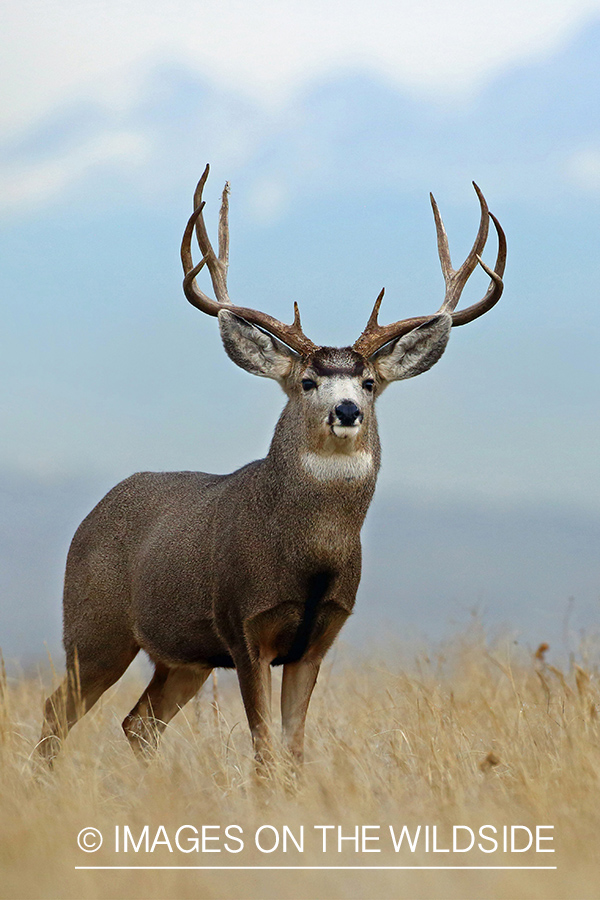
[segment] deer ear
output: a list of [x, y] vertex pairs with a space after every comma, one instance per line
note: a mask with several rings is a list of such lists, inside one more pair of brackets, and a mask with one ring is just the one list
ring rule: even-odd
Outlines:
[[396, 340], [389, 343], [375, 353], [371, 359], [381, 379], [386, 382], [411, 378], [428, 370], [440, 359], [446, 347], [452, 327], [452, 318], [448, 313], [441, 313]]
[[218, 315], [221, 337], [226, 351], [231, 360], [240, 367], [253, 374], [281, 381], [288, 375], [296, 355], [293, 351], [277, 339], [236, 315], [226, 310], [221, 310]]

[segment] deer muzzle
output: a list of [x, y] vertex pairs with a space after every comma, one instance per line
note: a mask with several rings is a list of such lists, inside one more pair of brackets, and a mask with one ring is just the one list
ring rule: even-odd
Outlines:
[[348, 400], [344, 400], [335, 407], [334, 411], [330, 413], [329, 422], [332, 432], [336, 437], [345, 438], [353, 436], [357, 433], [363, 421], [364, 415], [355, 402]]

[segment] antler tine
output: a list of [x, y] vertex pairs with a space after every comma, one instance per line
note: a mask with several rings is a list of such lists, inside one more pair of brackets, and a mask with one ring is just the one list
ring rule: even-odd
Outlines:
[[197, 241], [210, 273], [216, 298], [221, 303], [230, 304], [227, 286], [227, 280], [229, 245], [228, 222], [228, 201], [229, 186], [227, 182], [223, 191], [218, 233], [219, 245], [219, 257], [215, 254], [209, 238], [202, 213], [204, 202], [202, 198], [203, 190], [209, 175], [210, 166], [207, 164], [194, 193], [194, 210], [201, 209], [195, 223]]
[[405, 319], [386, 326], [379, 325], [377, 319], [379, 309], [383, 295], [383, 290], [377, 299], [365, 330], [353, 345], [353, 349], [367, 358], [393, 339], [398, 338], [435, 317], [438, 313], [431, 316], [422, 316]]
[[430, 193], [430, 198], [435, 220], [439, 257], [446, 286], [446, 295], [439, 312], [452, 312], [456, 307], [460, 299], [461, 294], [468, 279], [477, 266], [478, 258], [482, 253], [487, 240], [489, 227], [489, 211], [486, 200], [477, 184], [473, 181], [473, 186], [477, 194], [481, 208], [481, 214], [479, 230], [472, 248], [466, 259], [457, 271], [452, 268], [447, 235], [440, 212], [434, 197]]
[[478, 255], [477, 262], [491, 278], [491, 282], [483, 299], [461, 311], [452, 314], [453, 326], [462, 325], [472, 321], [491, 309], [501, 297], [504, 287], [502, 278], [505, 270], [507, 246], [504, 232], [497, 218], [490, 211], [489, 215], [493, 222], [498, 236], [498, 252], [494, 270], [490, 269]]
[[191, 250], [191, 241], [194, 228], [205, 204], [202, 202], [194, 211], [188, 221], [183, 235], [180, 254], [184, 273], [183, 289], [187, 299], [193, 305], [200, 310], [214, 316], [218, 315], [221, 305], [203, 292], [194, 280], [208, 260], [205, 255], [199, 264], [194, 266]]
[[230, 184], [227, 180], [223, 190], [221, 207], [219, 217], [218, 242], [219, 248], [219, 261], [226, 275], [228, 270], [229, 260], [229, 226], [228, 221]]
[[[229, 183], [224, 188], [219, 220], [219, 258], [215, 254], [207, 234], [203, 213], [205, 203], [202, 199], [202, 192], [208, 176], [209, 168], [208, 164], [195, 190], [194, 201], [195, 208], [184, 230], [181, 247], [181, 259], [184, 272], [183, 288], [186, 297], [191, 304], [201, 311], [216, 317], [222, 309], [229, 311], [264, 330], [300, 354], [306, 356], [311, 354], [318, 348], [302, 331], [298, 307], [294, 303], [294, 320], [291, 325], [287, 325], [267, 314], [257, 310], [233, 305], [228, 297], [226, 280], [229, 256], [228, 205]], [[208, 268], [217, 300], [212, 299], [199, 288], [194, 279], [206, 264]], [[194, 228], [203, 257], [194, 267], [191, 245]]]
[[[489, 210], [484, 195], [473, 181], [481, 205], [481, 218], [478, 233], [472, 248], [463, 265], [456, 271], [452, 268], [446, 232], [435, 200], [431, 194], [431, 199], [436, 226], [439, 256], [446, 285], [446, 295], [441, 307], [436, 314], [405, 319], [386, 326], [379, 326], [377, 318], [383, 292], [379, 296], [364, 331], [354, 345], [356, 351], [367, 357], [371, 355], [391, 341], [398, 338], [442, 313], [451, 313], [453, 327], [467, 324], [485, 313], [497, 303], [503, 291], [503, 277], [506, 260], [506, 238], [498, 220]], [[491, 282], [483, 299], [463, 310], [455, 311], [464, 286], [478, 263], [491, 278]], [[494, 270], [490, 269], [480, 257], [487, 240], [490, 217], [494, 223], [498, 238], [498, 252]]]

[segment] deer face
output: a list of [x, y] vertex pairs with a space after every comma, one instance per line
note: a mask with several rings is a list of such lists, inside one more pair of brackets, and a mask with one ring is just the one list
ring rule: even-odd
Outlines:
[[374, 404], [377, 396], [392, 381], [409, 378], [427, 370], [441, 357], [451, 332], [451, 317], [447, 314], [439, 314], [367, 357], [353, 348], [318, 347], [306, 354], [297, 353], [266, 332], [229, 311], [221, 310], [218, 316], [224, 347], [233, 362], [253, 374], [274, 379], [280, 383], [293, 405], [295, 416], [305, 424], [305, 445], [313, 452], [325, 454], [352, 454], [365, 448], [375, 424]]
[[298, 419], [304, 421], [307, 444], [316, 451], [350, 453], [360, 444], [359, 438], [367, 429], [372, 416], [378, 376], [375, 368], [358, 353], [350, 348], [319, 348], [313, 353], [301, 356], [273, 337], [228, 311], [221, 311], [219, 315], [220, 330], [225, 348], [232, 361], [251, 373], [277, 380], [290, 399]]
[[372, 417], [377, 379], [375, 369], [359, 354], [349, 348], [319, 348], [304, 365], [296, 369], [288, 387], [288, 392], [302, 409], [304, 418], [319, 447], [332, 452], [352, 452], [362, 431], [367, 430]]

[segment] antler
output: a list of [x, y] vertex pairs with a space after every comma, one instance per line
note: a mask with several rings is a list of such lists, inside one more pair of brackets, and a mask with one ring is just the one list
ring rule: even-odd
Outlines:
[[[445, 298], [437, 313], [451, 313], [453, 326], [463, 325], [481, 316], [497, 303], [503, 291], [503, 276], [506, 260], [506, 238], [498, 220], [489, 210], [483, 194], [477, 185], [473, 182], [481, 207], [481, 217], [478, 233], [471, 251], [458, 271], [452, 268], [447, 236], [441, 216], [435, 199], [430, 195], [436, 226], [438, 251], [446, 287]], [[406, 319], [384, 326], [378, 325], [378, 314], [384, 294], [383, 289], [377, 299], [365, 329], [352, 348], [366, 357], [370, 356], [386, 344], [430, 320], [433, 316], [422, 316]], [[478, 263], [490, 277], [491, 282], [483, 299], [463, 310], [455, 311], [464, 287]], [[498, 253], [494, 269], [490, 269], [481, 258], [488, 235], [490, 217], [493, 221], [498, 237]]]
[[[199, 310], [216, 317], [221, 310], [225, 309], [266, 331], [302, 355], [309, 355], [319, 348], [302, 332], [298, 305], [294, 302], [294, 320], [291, 325], [287, 325], [261, 311], [233, 305], [229, 298], [227, 288], [227, 274], [229, 258], [228, 198], [229, 192], [229, 182], [224, 186], [219, 221], [218, 240], [219, 254], [215, 254], [209, 239], [203, 217], [205, 203], [201, 198], [209, 172], [208, 163], [194, 193], [194, 211], [188, 221], [181, 244], [181, 258], [184, 271], [183, 289], [188, 301]], [[195, 278], [205, 265], [207, 265], [217, 300], [213, 300], [197, 286]], [[191, 251], [191, 243], [194, 227], [203, 258], [195, 267]]]

